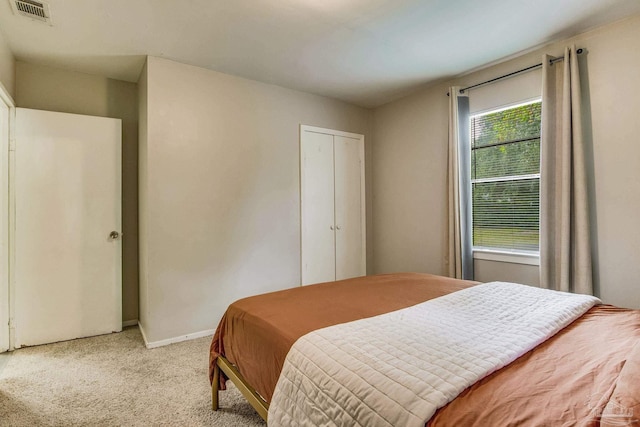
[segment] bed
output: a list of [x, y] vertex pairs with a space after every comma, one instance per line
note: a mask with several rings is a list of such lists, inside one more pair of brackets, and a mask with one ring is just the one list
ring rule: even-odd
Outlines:
[[[622, 425], [639, 425], [640, 407], [640, 311], [597, 304], [555, 335], [506, 366], [479, 380], [437, 411], [428, 421], [427, 426], [488, 425], [604, 425], [618, 421]], [[211, 345], [210, 358], [213, 410], [218, 408], [218, 391], [225, 388], [226, 379], [231, 379], [263, 418], [267, 417], [268, 409], [288, 352], [298, 339], [309, 332], [330, 326], [395, 311], [475, 286], [477, 283], [417, 273], [370, 276], [297, 288], [242, 299], [230, 305], [218, 326]]]

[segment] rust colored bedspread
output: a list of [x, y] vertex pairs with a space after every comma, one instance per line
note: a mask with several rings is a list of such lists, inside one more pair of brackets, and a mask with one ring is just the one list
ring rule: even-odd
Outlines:
[[[435, 414], [426, 426], [432, 427], [457, 426], [625, 426], [640, 426], [640, 332], [640, 310], [629, 310], [606, 305], [594, 307], [556, 335], [504, 368], [476, 383]], [[608, 404], [608, 416], [602, 417]]]
[[[506, 426], [513, 425], [578, 426], [640, 425], [640, 310], [631, 310], [602, 305], [593, 308], [558, 334], [504, 368], [478, 382], [436, 413], [427, 425], [431, 427], [456, 426]], [[231, 304], [220, 323], [211, 344], [210, 375], [218, 355], [222, 354], [237, 367], [247, 381], [269, 402], [288, 350], [299, 337], [315, 329], [400, 309], [470, 286], [475, 283], [424, 274], [405, 273], [372, 276], [297, 288], [243, 299]]]
[[[470, 286], [476, 282], [467, 282], [433, 275], [413, 273], [394, 274], [369, 276], [290, 289], [241, 299], [230, 305], [219, 324], [211, 344], [210, 361], [210, 379], [218, 354], [223, 355], [236, 366], [246, 381], [266, 400], [270, 401], [287, 354], [294, 342], [300, 337], [311, 331], [336, 324], [373, 316], [400, 309]], [[224, 379], [221, 374], [221, 387], [224, 388]]]

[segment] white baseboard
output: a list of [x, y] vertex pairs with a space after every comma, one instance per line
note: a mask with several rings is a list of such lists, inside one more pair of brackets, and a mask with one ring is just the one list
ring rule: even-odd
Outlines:
[[146, 348], [150, 349], [165, 346], [171, 344], [185, 341], [199, 338], [213, 335], [215, 333], [215, 329], [210, 329], [179, 336], [157, 341], [151, 342], [148, 341], [145, 333], [142, 324], [138, 323]]
[[138, 325], [138, 319], [134, 319], [134, 320], [123, 321], [122, 324], [122, 326], [123, 328], [133, 326]]

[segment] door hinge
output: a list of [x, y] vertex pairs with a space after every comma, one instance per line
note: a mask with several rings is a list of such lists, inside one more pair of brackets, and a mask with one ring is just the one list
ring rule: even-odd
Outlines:
[[14, 137], [9, 140], [9, 151], [15, 151], [15, 145], [16, 145]]

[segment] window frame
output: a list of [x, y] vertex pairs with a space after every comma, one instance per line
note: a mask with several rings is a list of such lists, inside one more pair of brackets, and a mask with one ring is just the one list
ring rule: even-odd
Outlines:
[[[473, 259], [520, 264], [540, 266], [540, 255], [539, 251], [532, 251], [521, 249], [497, 248], [491, 247], [475, 246], [473, 243], [473, 236], [471, 243]], [[476, 112], [469, 115], [469, 140], [470, 144], [472, 140], [471, 135], [472, 128], [471, 121], [475, 117], [491, 114], [515, 108], [526, 105], [543, 102], [541, 96], [527, 99]], [[509, 180], [496, 179], [492, 178], [491, 181], [505, 181]], [[471, 213], [471, 226], [473, 229], [473, 213]], [[472, 188], [469, 194], [472, 200], [473, 197], [473, 189]], [[537, 175], [536, 178], [540, 180], [540, 173], [530, 175]], [[476, 180], [469, 178], [472, 185]], [[472, 150], [471, 144], [468, 148], [470, 154]], [[469, 206], [474, 207], [471, 199]], [[518, 179], [525, 179], [518, 176]]]

